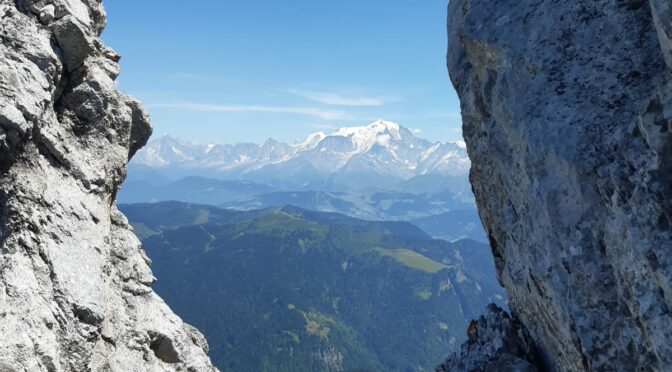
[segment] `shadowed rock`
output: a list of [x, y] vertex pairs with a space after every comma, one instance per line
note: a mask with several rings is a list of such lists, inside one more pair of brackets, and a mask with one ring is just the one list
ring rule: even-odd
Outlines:
[[490, 239], [500, 281], [508, 290], [511, 308], [526, 327], [540, 352], [541, 360], [550, 370], [670, 370], [672, 366], [672, 239], [672, 157], [671, 6], [669, 0], [631, 1], [593, 0], [553, 1], [549, 0], [451, 0], [448, 19], [449, 37], [448, 69], [461, 101], [464, 134], [472, 164], [471, 179], [482, 221]]
[[473, 327], [468, 329], [468, 339], [462, 346], [460, 351], [450, 357], [445, 363], [438, 367], [437, 371], [444, 372], [498, 371], [500, 370], [526, 372], [533, 372], [539, 370], [536, 366], [539, 362], [536, 358], [536, 350], [534, 344], [524, 326], [516, 319], [496, 305], [492, 304], [487, 307], [487, 314], [483, 315], [476, 321], [472, 322]]

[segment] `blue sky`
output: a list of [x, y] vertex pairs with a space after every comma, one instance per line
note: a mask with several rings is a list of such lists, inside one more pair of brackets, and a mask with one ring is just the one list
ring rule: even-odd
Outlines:
[[381, 118], [398, 122], [430, 140], [457, 140], [461, 137], [458, 99], [450, 83], [445, 66], [446, 40], [445, 24], [447, 0], [208, 0], [200, 1], [168, 0], [107, 0], [108, 26], [102, 36], [106, 43], [122, 54], [122, 73], [118, 80], [121, 89], [141, 99], [150, 111], [156, 135], [169, 134], [206, 143], [261, 142], [268, 138], [291, 142], [319, 129], [328, 132], [342, 126], [362, 125]]

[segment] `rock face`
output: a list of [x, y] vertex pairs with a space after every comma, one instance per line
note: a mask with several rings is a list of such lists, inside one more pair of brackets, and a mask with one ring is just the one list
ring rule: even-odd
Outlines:
[[0, 371], [205, 371], [214, 370], [207, 355], [207, 344], [199, 332], [182, 322], [149, 287], [154, 280], [147, 259], [124, 217], [115, 207], [115, 195], [125, 175], [128, 160], [146, 141], [151, 131], [147, 116], [139, 102], [115, 90], [114, 80], [119, 72], [119, 56], [97, 38], [105, 24], [105, 13], [99, 0], [0, 0], [0, 180]]
[[539, 350], [545, 367], [551, 370], [670, 370], [672, 366], [672, 234], [672, 6], [669, 0], [497, 0], [452, 0], [449, 7], [449, 39], [448, 68], [461, 100], [465, 137], [472, 162], [471, 180], [483, 222], [489, 236], [500, 279], [509, 292], [511, 308], [527, 328]]
[[441, 372], [468, 372], [481, 370], [486, 371], [509, 371], [530, 372], [537, 371], [536, 349], [526, 330], [519, 321], [494, 304], [490, 304], [486, 315], [481, 316], [468, 331], [468, 339], [462, 346], [460, 352], [453, 355], [443, 364], [437, 370]]

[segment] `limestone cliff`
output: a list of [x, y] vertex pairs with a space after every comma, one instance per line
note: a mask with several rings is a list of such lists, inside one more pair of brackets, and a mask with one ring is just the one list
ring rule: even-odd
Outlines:
[[449, 6], [449, 44], [448, 63], [451, 79], [461, 99], [464, 135], [473, 167], [470, 176], [482, 220], [489, 236], [501, 283], [508, 289], [512, 310], [527, 328], [541, 355], [540, 366], [555, 370], [672, 370], [672, 234], [672, 3], [668, 0], [452, 0]]
[[98, 37], [105, 24], [105, 13], [99, 0], [0, 0], [0, 255], [0, 371], [160, 371], [169, 370], [207, 371], [214, 370], [207, 356], [207, 344], [199, 332], [182, 322], [149, 287], [154, 280], [148, 265], [148, 260], [124, 217], [115, 207], [115, 195], [126, 174], [127, 161], [146, 141], [151, 131], [147, 116], [140, 103], [116, 90], [114, 81], [119, 71], [119, 55], [103, 45]]

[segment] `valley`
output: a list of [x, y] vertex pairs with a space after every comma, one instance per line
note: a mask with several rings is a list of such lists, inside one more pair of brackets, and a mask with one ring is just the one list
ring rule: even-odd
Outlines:
[[403, 222], [365, 221], [339, 214], [310, 211], [291, 206], [250, 211], [233, 211], [210, 206], [173, 202], [120, 205], [120, 209], [127, 215], [151, 260], [154, 274], [159, 279], [153, 287], [187, 322], [199, 328], [209, 341], [211, 358], [224, 371], [306, 371], [369, 370], [420, 371], [429, 370], [465, 339], [464, 330], [469, 320], [491, 301], [505, 306], [504, 293], [496, 282], [492, 258], [488, 246], [468, 239], [453, 243], [434, 239], [413, 225]]

